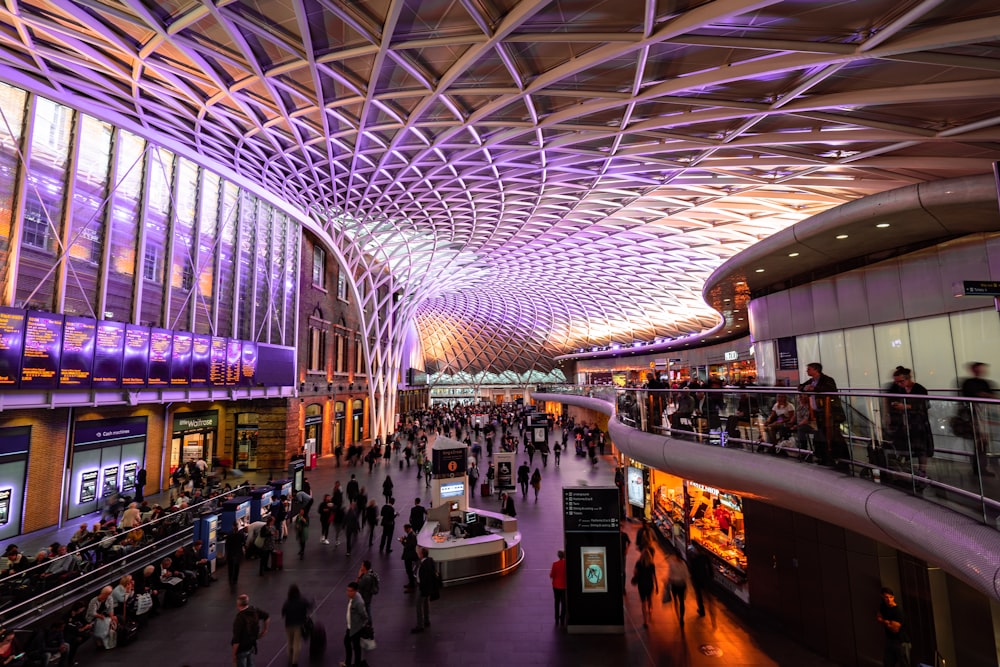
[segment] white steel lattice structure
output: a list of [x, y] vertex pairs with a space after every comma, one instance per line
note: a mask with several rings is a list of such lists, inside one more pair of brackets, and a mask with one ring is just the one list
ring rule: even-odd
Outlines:
[[915, 182], [986, 172], [1000, 154], [1000, 10], [995, 0], [871, 0], [839, 3], [797, 0], [10, 0], [1, 11], [0, 77], [133, 130], [271, 194], [298, 209], [353, 273], [362, 309], [373, 398], [381, 396], [377, 429], [392, 412], [403, 324], [416, 321], [431, 372], [551, 370], [553, 356], [578, 348], [704, 331], [720, 321], [699, 294], [705, 277], [724, 260], [770, 233], [837, 204]]

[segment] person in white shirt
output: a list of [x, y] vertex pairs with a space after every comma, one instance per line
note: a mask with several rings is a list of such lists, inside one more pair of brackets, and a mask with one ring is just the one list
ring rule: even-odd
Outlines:
[[791, 427], [795, 422], [795, 408], [788, 400], [786, 394], [779, 394], [765, 423], [765, 427], [768, 441], [773, 444], [788, 437], [790, 432]]

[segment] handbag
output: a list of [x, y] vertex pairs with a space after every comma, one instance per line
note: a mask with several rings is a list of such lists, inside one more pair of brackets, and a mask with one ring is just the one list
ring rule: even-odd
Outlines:
[[136, 595], [136, 615], [142, 615], [149, 612], [153, 605], [152, 596], [149, 592]]
[[377, 644], [375, 640], [366, 638], [360, 638], [360, 645], [362, 649], [368, 652], [375, 650], [377, 648]]
[[303, 638], [309, 638], [313, 632], [315, 627], [315, 623], [311, 616], [307, 616], [301, 628], [301, 633]]
[[362, 627], [359, 634], [362, 640], [368, 639], [369, 640], [374, 640], [374, 630], [372, 625], [369, 623]]

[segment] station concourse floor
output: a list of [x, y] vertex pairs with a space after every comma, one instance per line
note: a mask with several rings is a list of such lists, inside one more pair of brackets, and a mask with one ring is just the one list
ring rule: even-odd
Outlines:
[[[526, 502], [517, 492], [515, 500], [525, 557], [522, 566], [508, 576], [445, 588], [439, 601], [431, 603], [431, 628], [421, 634], [409, 633], [415, 622], [415, 596], [403, 592], [401, 546], [396, 542], [391, 555], [378, 553], [378, 528], [374, 547], [367, 547], [367, 533], [348, 558], [344, 546], [322, 545], [315, 510], [304, 560], [299, 560], [294, 540], [284, 544], [284, 571], [258, 575], [258, 561], [245, 561], [236, 591], [229, 589], [224, 568], [217, 572], [219, 581], [198, 591], [183, 608], [167, 610], [151, 621], [134, 644], [105, 652], [89, 644], [78, 652], [78, 664], [105, 667], [220, 667], [232, 664], [229, 642], [237, 592], [250, 594], [251, 603], [272, 613], [270, 630], [260, 643], [256, 667], [285, 667], [288, 661], [280, 609], [290, 584], [295, 583], [315, 604], [314, 617], [327, 628], [329, 644], [322, 665], [336, 666], [344, 659], [345, 585], [355, 579], [362, 559], [370, 559], [381, 580], [380, 591], [372, 605], [378, 648], [364, 657], [371, 667], [412, 666], [628, 666], [825, 667], [833, 665], [743, 611], [736, 611], [716, 600], [713, 613], [699, 619], [690, 590], [685, 630], [682, 634], [671, 607], [654, 601], [654, 615], [648, 630], [643, 628], [638, 596], [632, 585], [625, 599], [625, 633], [603, 635], [569, 634], [555, 626], [549, 568], [562, 544], [561, 486], [613, 485], [613, 460], [604, 456], [595, 468], [571, 452], [556, 468], [552, 456], [544, 469], [539, 502], [535, 504], [531, 488]], [[306, 474], [317, 501], [339, 480], [345, 486], [352, 472], [381, 505], [382, 480], [391, 473], [395, 488], [398, 537], [415, 497], [425, 497], [423, 480], [416, 480], [416, 465], [400, 472], [396, 458], [370, 475], [366, 466], [337, 468], [331, 456]], [[477, 496], [471, 505], [498, 511], [496, 497], [483, 504]], [[627, 572], [631, 572], [637, 553], [633, 545], [627, 556]], [[657, 551], [657, 573], [666, 573], [662, 549]], [[305, 644], [299, 665], [309, 664]], [[626, 528], [634, 533], [638, 523], [629, 523]], [[706, 655], [709, 646], [722, 653]]]

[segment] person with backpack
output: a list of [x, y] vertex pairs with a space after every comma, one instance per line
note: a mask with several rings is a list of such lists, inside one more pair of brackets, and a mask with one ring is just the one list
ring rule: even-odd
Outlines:
[[254, 667], [254, 657], [256, 653], [258, 641], [266, 635], [269, 625], [269, 615], [266, 611], [251, 606], [249, 602], [249, 595], [242, 594], [237, 597], [237, 613], [234, 620], [232, 637], [231, 641], [233, 660], [237, 667]]
[[373, 615], [372, 608], [373, 596], [378, 594], [380, 589], [380, 580], [378, 576], [372, 568], [371, 560], [364, 559], [358, 573], [358, 577], [357, 581], [359, 593], [365, 603], [369, 618], [369, 624], [371, 624]]

